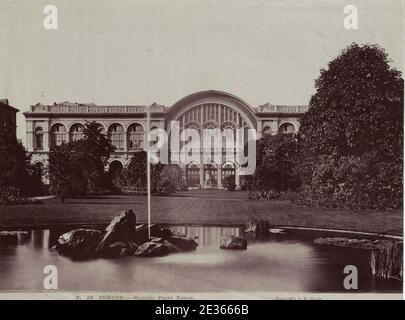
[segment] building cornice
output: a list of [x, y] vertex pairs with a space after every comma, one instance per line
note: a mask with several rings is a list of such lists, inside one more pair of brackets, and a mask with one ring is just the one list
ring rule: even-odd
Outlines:
[[[23, 113], [26, 118], [42, 118], [67, 117], [106, 118], [104, 117], [115, 118], [128, 117], [141, 118], [146, 117], [148, 108], [152, 117], [166, 117], [170, 118], [186, 105], [188, 105], [194, 101], [205, 98], [214, 97], [232, 101], [241, 108], [255, 125], [256, 118], [274, 116], [272, 117], [283, 116], [301, 116], [308, 110], [309, 106], [299, 105], [275, 105], [268, 103], [255, 107], [251, 107], [248, 103], [236, 96], [225, 92], [213, 90], [208, 90], [191, 94], [181, 99], [169, 107], [155, 103], [149, 106], [143, 105], [97, 105], [93, 103], [76, 103], [64, 102], [52, 105], [44, 105], [40, 103], [30, 106], [30, 111]], [[18, 111], [17, 109], [7, 105], [8, 107]]]
[[[132, 118], [146, 118], [147, 114], [145, 113], [53, 113], [51, 112], [47, 113], [27, 112], [23, 112], [24, 116], [27, 118], [83, 118], [83, 117], [91, 119], [96, 118], [127, 118], [129, 115]], [[157, 112], [151, 112], [150, 115], [152, 117], [164, 117], [167, 113]]]

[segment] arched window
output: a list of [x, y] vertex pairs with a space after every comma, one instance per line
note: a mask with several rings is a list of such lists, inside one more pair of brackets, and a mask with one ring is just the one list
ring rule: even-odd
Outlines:
[[66, 127], [62, 124], [56, 124], [52, 126], [51, 131], [51, 147], [55, 146], [59, 146], [66, 142], [67, 138], [66, 131]]
[[84, 135], [83, 134], [84, 127], [83, 125], [78, 123], [71, 126], [70, 131], [70, 141], [77, 141], [83, 139]]
[[40, 175], [42, 175], [44, 171], [44, 167], [43, 163], [39, 162], [36, 162], [33, 167], [34, 169], [34, 173]]
[[232, 151], [235, 146], [236, 138], [236, 132], [234, 128], [229, 126], [227, 127], [225, 127], [222, 132], [222, 152], [230, 151], [231, 149]]
[[227, 163], [222, 166], [222, 185], [226, 187], [227, 185], [228, 187], [231, 178], [228, 177], [232, 177], [235, 183], [235, 168], [233, 164], [231, 163]]
[[187, 165], [186, 175], [187, 185], [189, 187], [195, 187], [200, 186], [200, 171], [199, 167], [195, 164], [191, 164]]
[[215, 140], [217, 139], [216, 132], [217, 134], [217, 128], [216, 124], [210, 123], [207, 124], [205, 124], [202, 135], [203, 142], [201, 146], [204, 151], [205, 152], [209, 153], [212, 158], [214, 157], [215, 149], [221, 146], [218, 145], [220, 142], [222, 146], [222, 141]]
[[43, 139], [44, 133], [42, 127], [39, 127], [35, 129], [34, 136], [34, 150], [43, 150]]
[[108, 132], [108, 137], [111, 141], [113, 146], [117, 147], [115, 148], [119, 150], [125, 149], [124, 148], [124, 129], [122, 125], [118, 124], [115, 123], [110, 126]]
[[105, 134], [106, 133], [105, 129], [103, 125], [99, 123], [96, 124], [100, 131], [100, 133]]
[[128, 149], [131, 150], [143, 149], [144, 135], [143, 127], [139, 124], [131, 124], [128, 129]]
[[44, 164], [40, 162], [36, 162], [33, 166], [34, 176], [35, 176], [40, 179], [42, 183], [45, 183], [45, 168]]
[[293, 125], [290, 123], [285, 123], [281, 125], [279, 129], [279, 133], [295, 133], [295, 129]]
[[241, 143], [241, 144], [243, 147], [243, 154], [246, 156], [248, 156], [248, 150], [249, 136], [249, 132], [250, 128], [245, 126], [243, 129], [243, 139]]
[[262, 131], [263, 138], [264, 137], [266, 137], [271, 136], [272, 132], [271, 127], [269, 126], [265, 126]]

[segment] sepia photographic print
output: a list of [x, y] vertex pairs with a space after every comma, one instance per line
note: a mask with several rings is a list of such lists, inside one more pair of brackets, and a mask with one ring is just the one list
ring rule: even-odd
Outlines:
[[[0, 0], [0, 299], [156, 300], [223, 299], [403, 299], [403, 217], [404, 1], [398, 0], [249, 0], [148, 0], [32, 0]], [[247, 305], [218, 310], [230, 314], [248, 314]], [[163, 307], [155, 315], [171, 314]]]

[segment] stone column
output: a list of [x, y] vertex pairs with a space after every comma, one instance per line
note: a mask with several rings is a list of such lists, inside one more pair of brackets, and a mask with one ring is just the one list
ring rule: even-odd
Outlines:
[[199, 164], [200, 174], [200, 188], [205, 188], [204, 183], [204, 164], [200, 163], [202, 164]]
[[73, 133], [71, 137], [70, 130], [66, 124], [66, 131], [67, 129], [66, 134], [66, 142], [68, 143], [73, 141]]
[[44, 122], [43, 131], [44, 129], [43, 144], [43, 150], [49, 152], [50, 150], [50, 127], [49, 120], [48, 120]]
[[128, 134], [127, 130], [124, 130], [124, 150], [127, 154], [128, 150]]
[[217, 181], [218, 189], [222, 189], [222, 169], [220, 165], [218, 165], [217, 174]]
[[33, 134], [34, 134], [33, 126], [33, 122], [31, 121], [27, 121], [26, 126], [27, 124], [26, 131], [26, 140], [27, 150], [31, 152], [33, 151], [33, 142], [34, 138]]
[[263, 126], [263, 121], [261, 120], [257, 122], [257, 129], [258, 137], [259, 139], [263, 137], [263, 132], [262, 134]]
[[272, 119], [271, 127], [272, 129], [272, 135], [276, 135], [278, 133], [279, 119]]
[[239, 167], [238, 165], [235, 169], [235, 180], [236, 190], [240, 190], [240, 172]]

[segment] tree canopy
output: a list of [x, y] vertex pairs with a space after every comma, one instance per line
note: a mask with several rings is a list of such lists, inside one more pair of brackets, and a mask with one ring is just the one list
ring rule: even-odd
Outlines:
[[315, 82], [316, 93], [311, 97], [309, 110], [302, 119], [300, 130], [303, 146], [310, 154], [331, 154], [335, 151], [341, 155], [360, 155], [370, 151], [375, 151], [386, 156], [393, 156], [402, 153], [403, 104], [404, 100], [403, 80], [400, 72], [390, 67], [390, 61], [385, 50], [377, 45], [366, 45], [360, 46], [354, 43], [347, 48], [335, 59], [328, 63], [328, 68], [321, 70], [319, 78]]
[[110, 155], [114, 148], [106, 136], [101, 132], [101, 128], [94, 122], [86, 123], [83, 132], [83, 139], [51, 148], [49, 162], [49, 174], [50, 178], [51, 192], [60, 196], [62, 200], [70, 196], [74, 196], [83, 195], [90, 191], [98, 191], [105, 183], [105, 179], [104, 168]]
[[4, 188], [13, 187], [18, 189], [23, 194], [27, 194], [32, 190], [29, 190], [30, 186], [32, 168], [30, 164], [30, 160], [31, 158], [20, 141], [16, 137], [14, 133], [4, 128], [0, 128], [0, 188]]
[[306, 205], [357, 208], [398, 208], [402, 206], [403, 135], [403, 123], [404, 83], [400, 72], [390, 67], [390, 61], [385, 50], [377, 45], [362, 45], [352, 44], [340, 53], [338, 57], [329, 63], [327, 68], [321, 70], [319, 78], [315, 82], [316, 93], [311, 97], [309, 110], [303, 117], [299, 133], [299, 160], [296, 165], [302, 184], [297, 203]]
[[280, 133], [273, 136], [269, 136], [259, 140], [257, 146], [256, 169], [251, 184], [250, 198], [278, 198], [284, 192], [295, 190], [299, 187], [299, 180], [295, 168], [298, 149], [297, 135]]

